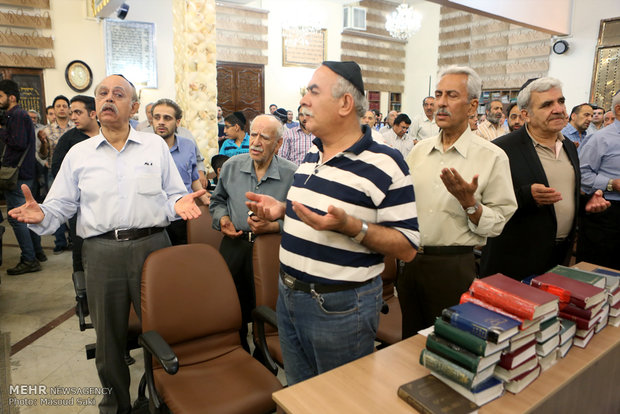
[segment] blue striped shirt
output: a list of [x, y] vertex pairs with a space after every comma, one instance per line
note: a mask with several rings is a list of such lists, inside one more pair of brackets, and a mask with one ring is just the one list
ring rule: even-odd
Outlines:
[[364, 127], [364, 136], [348, 149], [325, 162], [322, 161], [322, 145], [320, 138], [314, 139], [314, 144], [295, 174], [293, 184], [288, 194], [280, 255], [282, 269], [296, 278], [311, 282], [330, 283], [336, 281], [365, 281], [379, 275], [384, 267], [382, 254], [372, 251], [339, 232], [314, 230], [300, 220], [292, 209], [292, 201], [300, 202], [316, 213], [324, 215], [330, 205], [342, 208], [350, 215], [366, 221], [399, 230], [415, 248], [420, 243], [414, 192], [408, 166], [396, 150], [373, 140], [369, 128]]
[[249, 153], [249, 138], [250, 138], [247, 132], [240, 146], [237, 146], [234, 139], [229, 139], [225, 140], [220, 149], [219, 154], [225, 155], [229, 157], [236, 155], [245, 153]]

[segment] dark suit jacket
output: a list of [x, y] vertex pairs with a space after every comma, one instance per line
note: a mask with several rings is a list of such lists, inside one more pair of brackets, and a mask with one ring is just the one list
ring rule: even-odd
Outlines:
[[[556, 237], [557, 221], [553, 205], [538, 206], [531, 195], [531, 184], [540, 183], [549, 186], [543, 167], [525, 127], [498, 138], [493, 142], [505, 151], [509, 159], [513, 184], [518, 205], [516, 212], [508, 222], [499, 236], [488, 239], [481, 258], [480, 277], [487, 276], [498, 272], [520, 280], [530, 275], [544, 273], [557, 264], [551, 259]], [[580, 172], [578, 154], [575, 146], [569, 139], [565, 139], [562, 143], [575, 172], [575, 187], [573, 196], [575, 204], [575, 217], [569, 237], [571, 247], [574, 239], [580, 194]]]

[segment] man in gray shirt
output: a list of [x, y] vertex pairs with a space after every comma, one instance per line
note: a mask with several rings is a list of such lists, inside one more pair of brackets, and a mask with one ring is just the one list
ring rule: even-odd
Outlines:
[[232, 157], [223, 165], [217, 185], [211, 197], [210, 211], [213, 217], [213, 227], [224, 234], [220, 250], [229, 267], [236, 286], [242, 311], [243, 326], [240, 332], [242, 344], [249, 352], [247, 341], [247, 325], [251, 320], [251, 312], [255, 305], [255, 293], [253, 279], [252, 254], [253, 243], [257, 235], [280, 232], [283, 220], [273, 221], [262, 220], [253, 215], [249, 217], [246, 205], [246, 191], [269, 195], [281, 201], [285, 200], [297, 166], [293, 163], [275, 155], [282, 144], [283, 124], [272, 115], [258, 115], [250, 125], [250, 152]]

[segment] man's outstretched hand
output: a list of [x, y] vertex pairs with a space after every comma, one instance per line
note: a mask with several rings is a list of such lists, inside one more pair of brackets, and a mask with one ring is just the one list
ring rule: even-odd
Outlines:
[[246, 201], [246, 206], [260, 218], [270, 221], [274, 221], [284, 217], [286, 209], [284, 201], [283, 203], [270, 196], [262, 194], [258, 194], [247, 191], [246, 196], [250, 201]]
[[201, 213], [200, 208], [195, 204], [195, 199], [200, 197], [206, 194], [206, 190], [203, 189], [198, 191], [188, 194], [184, 196], [177, 201], [174, 206], [175, 211], [182, 219], [187, 220], [194, 219], [200, 217]]
[[8, 214], [15, 219], [21, 222], [32, 224], [40, 223], [44, 218], [44, 214], [39, 205], [34, 199], [29, 188], [26, 184], [22, 184], [21, 189], [24, 195], [26, 203], [9, 211]]

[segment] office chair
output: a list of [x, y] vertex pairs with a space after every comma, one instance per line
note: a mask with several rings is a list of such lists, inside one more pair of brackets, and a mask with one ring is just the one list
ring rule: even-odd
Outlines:
[[272, 373], [277, 374], [278, 366], [283, 367], [283, 362], [279, 339], [275, 312], [278, 295], [279, 267], [279, 252], [281, 237], [279, 233], [259, 235], [253, 245], [253, 267], [256, 298], [256, 308], [253, 312], [253, 330], [255, 349], [255, 354], [258, 353], [259, 358]]
[[241, 347], [239, 332], [241, 325], [241, 310], [232, 277], [224, 260], [214, 247], [203, 244], [192, 244], [165, 248], [152, 253], [144, 263], [142, 278], [142, 323], [143, 333], [138, 340], [144, 349], [146, 383], [148, 387], [151, 412], [193, 413], [204, 412], [223, 413], [267, 413], [275, 410], [275, 404], [271, 398], [272, 393], [282, 388], [278, 379]]
[[379, 348], [396, 343], [402, 340], [402, 314], [398, 298], [395, 294], [395, 282], [397, 278], [398, 270], [398, 263], [396, 258], [387, 256], [384, 258], [385, 268], [381, 276], [383, 281], [383, 293], [384, 309], [387, 305], [387, 312], [382, 311], [379, 318], [379, 322], [376, 339], [382, 344]]
[[187, 220], [187, 236], [188, 244], [201, 243], [209, 244], [218, 251], [224, 234], [212, 228], [212, 217], [209, 210], [209, 207], [199, 203], [199, 207], [202, 214], [199, 218], [191, 220]]

